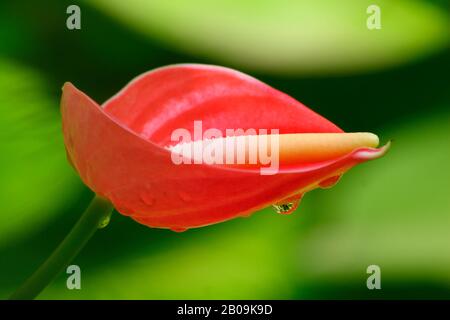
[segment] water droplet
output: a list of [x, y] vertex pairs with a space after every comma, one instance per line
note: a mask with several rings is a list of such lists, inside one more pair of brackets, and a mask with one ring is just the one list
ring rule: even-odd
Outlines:
[[104, 228], [109, 224], [111, 217], [111, 215], [109, 215], [103, 219], [98, 225], [99, 230], [100, 229]]
[[320, 182], [319, 185], [320, 188], [325, 189], [333, 187], [339, 180], [341, 176], [339, 175], [338, 175], [326, 179]]
[[274, 204], [272, 206], [276, 212], [276, 213], [281, 214], [290, 214], [294, 212], [298, 207], [300, 202], [300, 200], [292, 200], [294, 201]]
[[178, 227], [174, 227], [169, 229], [172, 230], [174, 232], [180, 233], [186, 231], [187, 229], [188, 228]]
[[150, 194], [146, 193], [141, 193], [140, 196], [141, 201], [146, 205], [148, 206], [152, 206], [153, 205], [155, 200]]
[[294, 212], [298, 207], [303, 196], [303, 193], [299, 193], [295, 195], [284, 199], [272, 205], [272, 206], [277, 213], [282, 214], [289, 214]]

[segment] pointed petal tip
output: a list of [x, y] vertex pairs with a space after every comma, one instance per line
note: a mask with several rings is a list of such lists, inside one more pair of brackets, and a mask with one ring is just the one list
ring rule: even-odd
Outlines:
[[372, 160], [380, 158], [386, 154], [389, 150], [392, 144], [392, 140], [389, 140], [385, 145], [379, 148], [366, 148], [360, 149], [355, 152], [355, 155], [358, 159], [366, 161], [367, 160]]

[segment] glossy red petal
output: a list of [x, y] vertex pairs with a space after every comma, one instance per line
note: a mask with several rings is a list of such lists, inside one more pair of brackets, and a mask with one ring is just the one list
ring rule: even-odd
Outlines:
[[193, 133], [193, 124], [195, 120], [202, 120], [203, 131], [215, 127], [223, 132], [227, 129], [279, 129], [279, 133], [343, 132], [337, 126], [282, 92], [276, 90], [256, 79], [235, 70], [216, 66], [192, 64], [181, 64], [156, 69], [138, 77], [112, 98], [103, 105], [104, 110], [120, 123], [150, 140], [164, 146], [170, 143], [170, 138], [172, 131], [178, 128], [184, 128]]
[[333, 124], [286, 95], [250, 77], [235, 71], [219, 67], [192, 65], [180, 65], [157, 69], [139, 77], [101, 107], [71, 84], [64, 84], [61, 105], [64, 135], [68, 156], [84, 182], [96, 193], [111, 200], [118, 211], [148, 226], [181, 230], [215, 223], [248, 214], [296, 194], [302, 193], [318, 186], [320, 182], [341, 174], [356, 164], [381, 156], [386, 149], [358, 149], [340, 158], [309, 165], [282, 167], [277, 175], [260, 175], [260, 171], [220, 166], [172, 164], [170, 151], [164, 148], [170, 141], [172, 130], [179, 128], [192, 129], [193, 120], [202, 120], [205, 128], [213, 127], [223, 130], [230, 128], [280, 129], [280, 133], [321, 132], [343, 132]]

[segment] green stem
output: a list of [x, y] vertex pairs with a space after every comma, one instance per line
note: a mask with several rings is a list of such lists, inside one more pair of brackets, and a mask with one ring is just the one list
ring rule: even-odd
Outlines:
[[50, 256], [23, 284], [23, 285], [10, 296], [10, 300], [24, 300], [33, 299], [40, 294], [41, 291], [55, 279], [58, 274], [66, 268], [81, 250], [93, 235], [97, 229], [104, 227], [109, 220], [113, 207], [110, 202], [96, 195], [86, 210], [71, 231]]

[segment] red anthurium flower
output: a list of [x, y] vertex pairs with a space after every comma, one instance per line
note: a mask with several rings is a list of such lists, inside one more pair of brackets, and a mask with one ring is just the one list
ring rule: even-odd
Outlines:
[[[101, 197], [109, 199], [118, 211], [145, 225], [181, 231], [188, 228], [204, 226], [240, 216], [244, 216], [273, 204], [281, 213], [293, 210], [304, 192], [315, 188], [332, 186], [344, 172], [356, 164], [380, 157], [388, 148], [375, 149], [379, 138], [369, 133], [347, 134], [330, 122], [292, 98], [245, 74], [226, 68], [206, 65], [186, 64], [159, 68], [139, 76], [116, 95], [100, 106], [70, 83], [64, 85], [61, 105], [64, 135], [68, 158], [86, 185]], [[276, 174], [263, 174], [253, 165], [239, 165], [196, 163], [175, 164], [172, 157], [174, 148], [173, 133], [180, 128], [191, 134], [195, 142], [204, 139], [195, 132], [195, 124], [201, 121], [202, 131], [214, 128], [225, 135], [226, 129], [261, 130], [279, 130], [279, 167]]]

